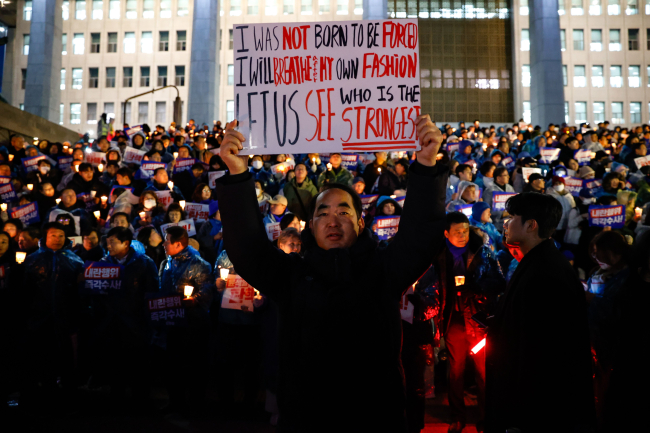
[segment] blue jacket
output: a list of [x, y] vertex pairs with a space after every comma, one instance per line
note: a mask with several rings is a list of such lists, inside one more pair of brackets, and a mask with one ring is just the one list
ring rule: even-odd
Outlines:
[[498, 250], [502, 248], [502, 235], [491, 222], [483, 223], [475, 220], [471, 216], [469, 219], [471, 225], [477, 227], [489, 236], [491, 244], [494, 246], [495, 250]]
[[175, 256], [169, 256], [162, 262], [160, 273], [160, 294], [184, 294], [184, 287], [188, 285], [194, 287], [193, 295], [196, 299], [195, 307], [186, 307], [188, 321], [190, 326], [207, 326], [209, 322], [208, 312], [212, 302], [214, 282], [210, 266], [193, 247], [188, 246]]
[[266, 170], [263, 168], [257, 170], [252, 167], [249, 167], [249, 171], [252, 175], [254, 180], [258, 180], [264, 182], [266, 185], [265, 192], [266, 192], [273, 197], [277, 194], [279, 190], [279, 186], [276, 181], [275, 178], [271, 172]]
[[[152, 178], [144, 189], [144, 191], [168, 191], [170, 190], [168, 185], [158, 185]], [[180, 189], [175, 185], [172, 191], [172, 196], [177, 195], [173, 198], [176, 201], [185, 199]]]
[[29, 306], [28, 328], [33, 329], [45, 329], [69, 335], [75, 332], [78, 325], [79, 301], [77, 278], [83, 270], [83, 261], [70, 250], [71, 243], [68, 239], [62, 249], [55, 251], [45, 246], [45, 239], [42, 239], [39, 250], [28, 256], [24, 262], [25, 272], [24, 286], [20, 289], [25, 291]]

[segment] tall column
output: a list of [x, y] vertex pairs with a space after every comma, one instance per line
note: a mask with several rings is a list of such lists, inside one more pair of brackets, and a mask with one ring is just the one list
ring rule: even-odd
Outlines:
[[564, 95], [562, 69], [562, 62], [558, 5], [558, 0], [530, 0], [529, 7], [530, 7], [529, 26], [531, 45], [530, 55], [531, 69], [531, 107], [532, 123], [545, 129], [549, 123], [562, 123], [564, 119]]
[[387, 19], [387, 0], [363, 0], [363, 19], [368, 20]]
[[62, 25], [61, 0], [40, 0], [33, 3], [28, 61], [24, 104], [26, 111], [57, 123], [59, 119], [60, 89], [60, 71], [62, 62], [61, 51]]
[[[211, 125], [214, 120], [225, 120], [225, 113], [218, 113], [219, 101], [219, 48], [217, 43], [219, 28], [219, 0], [194, 0], [193, 24], [189, 82], [188, 119], [194, 119], [197, 124], [205, 123]], [[227, 32], [223, 37], [228, 38]]]

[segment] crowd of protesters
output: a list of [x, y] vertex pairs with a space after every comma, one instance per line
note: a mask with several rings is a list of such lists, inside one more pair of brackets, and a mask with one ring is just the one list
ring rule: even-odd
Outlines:
[[[256, 244], [225, 250], [217, 183], [228, 168], [218, 153], [226, 132], [218, 121], [210, 127], [189, 122], [186, 126], [128, 126], [91, 141], [86, 135], [76, 143], [60, 143], [14, 136], [0, 147], [0, 193], [2, 206], [0, 236], [1, 343], [4, 350], [0, 379], [3, 407], [73, 401], [79, 393], [109, 388], [111, 398], [120, 401], [129, 389], [135, 403], [147, 407], [154, 381], [152, 363], [163, 369], [192, 373], [164, 375], [170, 403], [161, 411], [186, 415], [207, 409], [206, 388], [211, 378], [224, 407], [247, 411], [256, 406], [260, 389], [273, 426], [294, 408], [278, 405], [277, 397], [282, 385], [278, 303], [240, 278], [228, 254], [247, 255]], [[552, 238], [551, 248], [564, 255], [562, 264], [549, 260], [552, 267], [567, 266], [573, 279], [582, 281], [587, 303], [584, 307], [590, 337], [597, 424], [604, 431], [620, 422], [620, 414], [635, 403], [622, 392], [627, 381], [634, 380], [633, 330], [642, 314], [638, 309], [650, 282], [650, 163], [645, 157], [650, 140], [650, 127], [548, 125], [546, 129], [520, 122], [509, 127], [482, 126], [478, 123], [443, 126], [437, 164], [449, 170], [444, 201], [447, 214], [440, 229], [441, 245], [429, 260], [430, 267], [413, 287], [396, 287], [402, 294], [402, 364], [405, 377], [408, 432], [424, 429], [425, 396], [433, 394], [426, 370], [447, 358], [451, 432], [461, 432], [467, 421], [465, 404], [466, 368], [472, 368], [480, 415], [479, 432], [486, 416], [486, 350], [477, 349], [487, 333], [479, 317], [493, 314], [523, 256], [519, 248], [509, 242], [505, 232], [517, 206], [502, 200], [538, 192], [559, 203], [557, 227], [539, 227], [539, 238]], [[390, 245], [404, 210], [409, 177], [417, 155], [405, 152], [379, 152], [372, 154], [315, 154], [250, 155], [247, 168], [254, 182], [259, 213], [269, 241], [285, 254], [303, 254], [315, 198], [332, 185], [343, 185], [362, 202], [362, 218], [369, 234], [362, 243]], [[255, 278], [288, 281], [298, 277], [279, 267]], [[313, 371], [315, 385], [331, 376], [322, 371]], [[373, 309], [367, 308], [358, 317], [373, 322]], [[539, 350], [553, 351], [553, 334]], [[549, 301], [548, 320], [553, 321], [553, 301]], [[344, 347], [356, 354], [365, 345]], [[268, 269], [272, 256], [257, 271]], [[315, 388], [313, 401], [321, 401]], [[368, 334], [358, 338], [374, 341]]]

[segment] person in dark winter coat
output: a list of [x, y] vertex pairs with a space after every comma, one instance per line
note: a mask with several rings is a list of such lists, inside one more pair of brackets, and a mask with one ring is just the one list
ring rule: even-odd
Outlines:
[[408, 177], [409, 161], [405, 157], [395, 162], [394, 168], [390, 167], [386, 167], [386, 169], [382, 171], [378, 181], [378, 188], [377, 192], [380, 196], [385, 195], [389, 196], [395, 194], [395, 190], [403, 190], [406, 188]]
[[[495, 302], [497, 297], [505, 288], [505, 280], [495, 256], [488, 245], [484, 245], [483, 239], [470, 229], [468, 218], [461, 212], [447, 213], [445, 230], [446, 246], [437, 253], [430, 268], [416, 284], [416, 288], [422, 287], [421, 291], [434, 294], [439, 312], [436, 317], [436, 341], [443, 335], [449, 355], [449, 400], [452, 422], [448, 432], [460, 433], [466, 424], [466, 410], [464, 400], [464, 384], [465, 366], [468, 361], [467, 355], [471, 349], [485, 337], [485, 329], [481, 329], [471, 317], [480, 312], [486, 312]], [[476, 426], [478, 431], [482, 431], [485, 414], [485, 352], [481, 351], [471, 356], [474, 368], [478, 390], [478, 401], [480, 418]]]
[[172, 191], [171, 195], [176, 202], [180, 201], [185, 199], [181, 191], [178, 187], [174, 185], [172, 190], [168, 184], [169, 178], [166, 170], [162, 167], [155, 170], [153, 176], [151, 180], [147, 185], [144, 191]]
[[[488, 323], [488, 337], [486, 347], [486, 432], [502, 432], [513, 427], [525, 432], [574, 431], [587, 431], [594, 426], [595, 417], [590, 348], [585, 292], [582, 285], [567, 259], [556, 247], [550, 236], [561, 219], [562, 211], [560, 203], [552, 197], [536, 193], [523, 193], [508, 199], [505, 210], [513, 217], [504, 224], [505, 243], [517, 246], [523, 255], [496, 307], [494, 317]], [[542, 352], [545, 345], [550, 340], [553, 344], [553, 351], [561, 355], [559, 362], [549, 362]]]
[[178, 173], [173, 176], [173, 180], [175, 185], [181, 192], [183, 196], [190, 200], [193, 196], [194, 191], [196, 187], [202, 180], [202, 176], [204, 172], [204, 168], [202, 164], [197, 162], [192, 166], [190, 170], [185, 170]]
[[[330, 184], [316, 197], [309, 215], [309, 227], [302, 232], [304, 259], [296, 254], [285, 254], [274, 247], [267, 237], [254, 193], [254, 180], [246, 169], [246, 157], [237, 156], [245, 137], [234, 129], [236, 122], [229, 123], [220, 150], [221, 156], [231, 172], [217, 181], [224, 232], [225, 247], [240, 276], [264, 295], [277, 302], [280, 313], [280, 347], [279, 432], [315, 432], [341, 430], [397, 433], [406, 431], [403, 375], [400, 361], [401, 327], [399, 304], [402, 294], [427, 269], [441, 231], [448, 170], [446, 166], [436, 165], [436, 155], [443, 137], [427, 115], [422, 115], [415, 122], [423, 150], [411, 167], [406, 201], [410, 203], [402, 215], [401, 228], [386, 248], [378, 248], [361, 216], [361, 200], [349, 186]], [[288, 278], [270, 278], [279, 268]]]
[[66, 187], [74, 190], [77, 195], [84, 193], [85, 194], [91, 194], [91, 191], [96, 191], [96, 197], [106, 195], [110, 192], [106, 185], [101, 182], [98, 176], [96, 177], [92, 165], [88, 163], [80, 163], [78, 173], [75, 173]]
[[73, 250], [82, 261], [99, 261], [105, 256], [105, 252], [99, 242], [100, 240], [100, 234], [98, 230], [94, 228], [90, 230], [82, 233], [83, 241], [82, 243], [75, 246]]

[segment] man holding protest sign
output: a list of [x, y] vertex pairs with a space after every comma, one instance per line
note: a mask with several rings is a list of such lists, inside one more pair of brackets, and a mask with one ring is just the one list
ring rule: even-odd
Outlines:
[[[247, 169], [247, 156], [239, 155], [246, 137], [235, 129], [236, 121], [229, 123], [219, 153], [231, 172], [217, 181], [226, 248], [240, 275], [262, 293], [278, 303], [283, 326], [280, 332], [280, 431], [313, 432], [344, 428], [351, 431], [405, 432], [403, 375], [400, 363], [401, 328], [399, 309], [400, 296], [428, 267], [435, 248], [440, 244], [448, 167], [435, 165], [442, 138], [441, 133], [427, 115], [421, 115], [414, 122], [422, 149], [411, 167], [407, 197], [409, 204], [402, 215], [403, 225], [387, 248], [378, 249], [361, 216], [361, 201], [349, 186], [331, 184], [315, 198], [310, 209], [309, 226], [302, 234], [305, 258], [277, 250], [268, 239], [255, 198], [253, 179]], [[278, 269], [283, 269], [290, 278], [268, 278]]]

